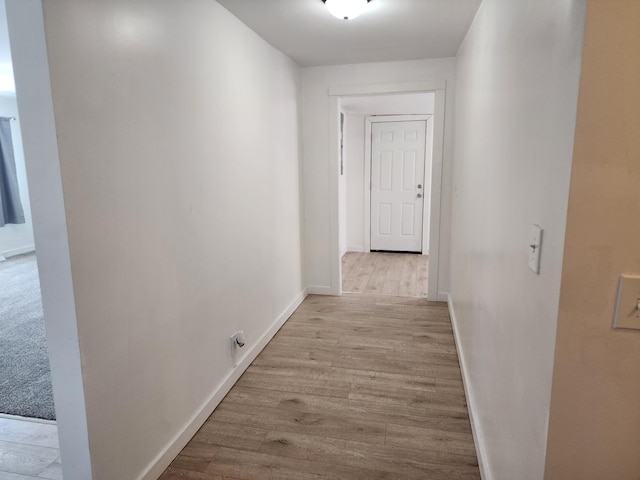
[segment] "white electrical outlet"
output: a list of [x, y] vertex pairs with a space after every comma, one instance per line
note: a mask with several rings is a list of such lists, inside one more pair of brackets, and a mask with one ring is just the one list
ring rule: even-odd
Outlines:
[[530, 269], [539, 275], [540, 271], [540, 260], [542, 241], [542, 235], [543, 231], [540, 226], [536, 225], [532, 225], [531, 228], [528, 243], [529, 252], [528, 259], [528, 264]]
[[237, 367], [238, 361], [240, 355], [240, 351], [245, 345], [245, 339], [244, 332], [240, 330], [235, 332], [230, 338], [230, 343], [231, 343], [230, 347], [231, 351], [230, 352], [233, 363], [234, 368]]
[[239, 348], [241, 348], [245, 346], [245, 341], [244, 332], [242, 331], [236, 331], [231, 337], [231, 339], [232, 345], [234, 349]]

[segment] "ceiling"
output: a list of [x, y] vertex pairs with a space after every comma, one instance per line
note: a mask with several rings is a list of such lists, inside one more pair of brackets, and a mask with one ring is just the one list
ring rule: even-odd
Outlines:
[[[482, 0], [372, 0], [366, 12], [354, 20], [340, 20], [331, 16], [321, 0], [218, 0], [221, 4], [273, 46], [285, 53], [302, 66], [311, 66], [449, 57], [455, 56]], [[0, 93], [15, 93], [5, 9], [5, 0], [0, 0]]]
[[339, 20], [330, 14], [321, 0], [217, 0], [221, 4], [273, 46], [288, 55], [301, 66], [312, 66], [450, 57], [455, 56], [472, 22], [481, 0], [372, 0], [365, 13], [353, 20]]

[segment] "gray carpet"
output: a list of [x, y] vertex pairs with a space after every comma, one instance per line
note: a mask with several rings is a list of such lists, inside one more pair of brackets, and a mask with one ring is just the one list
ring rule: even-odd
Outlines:
[[27, 254], [10, 258], [4, 262], [0, 262], [0, 413], [54, 420], [55, 416], [52, 392], [50, 370], [47, 351], [39, 281], [35, 254]]

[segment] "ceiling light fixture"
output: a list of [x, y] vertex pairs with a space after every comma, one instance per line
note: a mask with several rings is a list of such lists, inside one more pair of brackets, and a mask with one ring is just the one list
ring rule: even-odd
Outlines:
[[325, 4], [331, 14], [337, 18], [347, 20], [353, 19], [362, 14], [371, 0], [322, 0]]

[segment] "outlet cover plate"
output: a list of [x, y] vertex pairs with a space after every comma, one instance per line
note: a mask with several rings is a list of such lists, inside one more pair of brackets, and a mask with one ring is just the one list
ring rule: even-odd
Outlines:
[[636, 275], [621, 275], [619, 282], [615, 312], [614, 317], [614, 328], [621, 329], [629, 329], [640, 330], [640, 309], [638, 309], [640, 298], [640, 276]]

